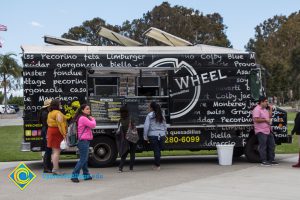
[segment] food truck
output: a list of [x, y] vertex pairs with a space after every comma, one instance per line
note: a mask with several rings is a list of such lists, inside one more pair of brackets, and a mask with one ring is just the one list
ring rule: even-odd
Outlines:
[[[99, 167], [112, 165], [116, 161], [117, 153], [115, 134], [119, 118], [119, 110], [122, 105], [127, 106], [138, 130], [140, 137], [137, 146], [138, 152], [151, 150], [149, 144], [143, 140], [143, 124], [148, 111], [148, 104], [152, 101], [159, 103], [166, 118], [167, 129], [165, 150], [214, 150], [218, 144], [234, 144], [234, 156], [246, 155], [249, 162], [259, 162], [259, 155], [257, 150], [258, 142], [254, 134], [251, 111], [256, 104], [259, 97], [265, 94], [263, 83], [264, 72], [256, 62], [254, 53], [245, 52], [233, 49], [206, 45], [190, 45], [156, 46], [143, 46], [139, 44], [134, 46], [92, 46], [79, 43], [72, 46], [67, 44], [61, 45], [34, 46], [22, 45], [23, 56], [24, 110], [24, 140], [22, 146], [22, 151], [42, 151], [41, 124], [38, 123], [37, 115], [45, 100], [57, 98], [61, 100], [63, 112], [71, 120], [79, 106], [84, 103], [88, 103], [91, 108], [91, 115], [95, 117], [98, 125], [93, 130], [94, 138], [91, 142], [92, 152], [89, 158], [89, 164]], [[278, 107], [273, 107], [273, 114], [272, 129], [277, 144], [290, 142], [290, 137], [287, 133], [287, 113]], [[72, 154], [76, 151], [69, 150]]]

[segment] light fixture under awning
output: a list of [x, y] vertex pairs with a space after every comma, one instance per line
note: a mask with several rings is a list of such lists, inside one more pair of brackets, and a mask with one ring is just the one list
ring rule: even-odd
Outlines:
[[57, 45], [74, 46], [91, 46], [91, 44], [89, 43], [82, 42], [74, 40], [73, 40], [62, 38], [51, 36], [49, 36], [45, 35], [44, 38], [44, 42], [50, 44]]
[[192, 46], [192, 42], [191, 44], [190, 42], [178, 37], [166, 32], [156, 28], [152, 27], [145, 31], [144, 35], [145, 35], [148, 37], [152, 38], [169, 46]]
[[101, 36], [119, 44], [119, 45], [126, 46], [142, 46], [142, 43], [138, 42], [134, 40], [124, 36], [120, 34], [103, 27], [101, 27], [100, 31], [97, 33]]

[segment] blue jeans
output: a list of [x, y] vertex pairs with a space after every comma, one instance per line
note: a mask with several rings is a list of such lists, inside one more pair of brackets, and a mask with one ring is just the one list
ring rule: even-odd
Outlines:
[[272, 133], [269, 134], [257, 133], [257, 135], [259, 143], [258, 149], [260, 156], [260, 158], [262, 162], [269, 161], [274, 161], [275, 155], [275, 142], [274, 137]]
[[90, 141], [86, 140], [80, 140], [77, 146], [79, 150], [80, 158], [77, 163], [74, 169], [72, 174], [72, 178], [78, 178], [79, 174], [80, 174], [80, 170], [82, 169], [84, 177], [89, 176], [90, 176], [88, 168], [88, 161], [89, 149]]
[[159, 167], [160, 165], [161, 150], [165, 149], [164, 148], [165, 138], [165, 136], [157, 137], [159, 136], [148, 136], [150, 143], [151, 146], [153, 150], [154, 154], [154, 162], [155, 166]]

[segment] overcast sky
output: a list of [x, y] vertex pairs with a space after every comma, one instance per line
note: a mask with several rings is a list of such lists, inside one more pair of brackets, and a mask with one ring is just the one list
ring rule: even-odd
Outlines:
[[[154, 6], [159, 5], [164, 1], [158, 0], [87, 0], [83, 1], [73, 0], [28, 0], [24, 1], [18, 0], [1, 0], [0, 7], [0, 24], [6, 25], [8, 29], [6, 32], [0, 32], [0, 39], [4, 46], [0, 50], [0, 54], [4, 54], [8, 52], [21, 53], [20, 46], [25, 44], [29, 45], [43, 45], [43, 35], [60, 36], [74, 26], [81, 25], [83, 21], [99, 17], [103, 19], [108, 23], [114, 25], [120, 25], [126, 20], [130, 21], [137, 18], [141, 18], [145, 12], [152, 10]], [[197, 9], [204, 14], [211, 14], [215, 12], [220, 13], [224, 20], [224, 24], [228, 27], [226, 33], [234, 48], [243, 50], [250, 38], [254, 36], [254, 28], [265, 20], [276, 15], [289, 15], [300, 10], [300, 0], [250, 0], [252, 1], [235, 0], [169, 0], [170, 6], [179, 5], [189, 8]]]

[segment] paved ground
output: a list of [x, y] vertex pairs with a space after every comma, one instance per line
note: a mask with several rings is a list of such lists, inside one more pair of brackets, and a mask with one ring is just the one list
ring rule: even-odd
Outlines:
[[[232, 166], [218, 166], [216, 156], [168, 157], [163, 159], [161, 171], [153, 171], [151, 168], [152, 159], [148, 158], [142, 158], [137, 160], [134, 172], [129, 172], [125, 169], [125, 173], [116, 173], [116, 167], [106, 168], [90, 168], [91, 174], [102, 173], [103, 179], [88, 181], [82, 181], [78, 184], [70, 182], [69, 179], [53, 179], [51, 180], [43, 178], [41, 171], [41, 161], [28, 163], [28, 167], [36, 173], [37, 177], [24, 191], [20, 190], [6, 177], [18, 163], [0, 163], [1, 168], [0, 179], [0, 199], [73, 199], [152, 199], [171, 200], [182, 199], [229, 200], [241, 199], [252, 200], [258, 200], [262, 199], [267, 200], [292, 200], [299, 199], [299, 192], [300, 169], [293, 169], [291, 166], [297, 159], [296, 155], [277, 155], [280, 166], [264, 167], [257, 164], [247, 163], [244, 158], [240, 158], [234, 161]], [[64, 161], [61, 166], [65, 173], [71, 173], [72, 169], [75, 165], [75, 161]]]
[[0, 114], [0, 127], [3, 126], [10, 126], [23, 125], [23, 120], [22, 115], [23, 117], [23, 112], [21, 109], [18, 113], [14, 114]]

